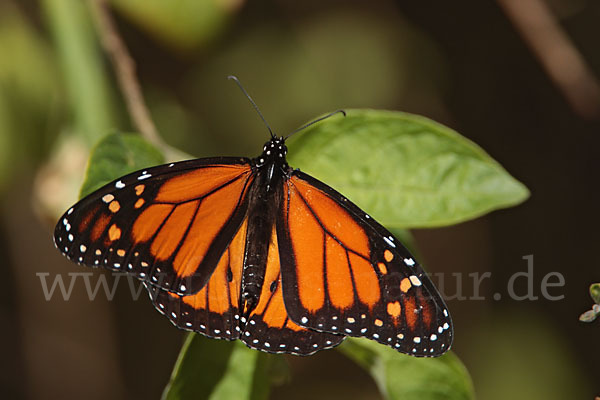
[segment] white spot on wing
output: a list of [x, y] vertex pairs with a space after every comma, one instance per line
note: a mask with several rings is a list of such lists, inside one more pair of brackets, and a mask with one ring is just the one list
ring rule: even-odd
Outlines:
[[404, 261], [405, 264], [409, 266], [413, 266], [415, 265], [415, 261], [411, 258], [405, 258]]
[[384, 241], [390, 246], [393, 248], [397, 247], [396, 246], [388, 237], [383, 237]]
[[117, 189], [121, 189], [125, 187], [125, 184], [120, 180], [115, 183], [115, 186]]
[[422, 284], [418, 277], [414, 275], [411, 275], [409, 278], [411, 282], [414, 286], [420, 286]]

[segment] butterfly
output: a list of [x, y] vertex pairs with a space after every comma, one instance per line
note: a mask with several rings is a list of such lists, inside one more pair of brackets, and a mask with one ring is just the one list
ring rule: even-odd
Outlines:
[[60, 218], [54, 233], [55, 246], [68, 258], [80, 264], [126, 272], [143, 281], [156, 308], [178, 327], [214, 338], [243, 341], [248, 347], [268, 352], [306, 355], [338, 345], [348, 336], [369, 338], [407, 354], [423, 357], [439, 356], [449, 350], [454, 336], [451, 318], [442, 298], [413, 256], [390, 232], [336, 190], [287, 164], [285, 139], [271, 133], [271, 139], [264, 145], [262, 154], [255, 158], [216, 157], [191, 160], [162, 165], [129, 174], [106, 185], [79, 201]]

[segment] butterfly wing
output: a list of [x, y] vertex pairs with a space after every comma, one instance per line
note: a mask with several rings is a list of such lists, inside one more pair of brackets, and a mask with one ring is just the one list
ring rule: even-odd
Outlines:
[[320, 331], [369, 338], [415, 356], [437, 356], [447, 351], [451, 345], [453, 336], [452, 323], [443, 300], [423, 270], [406, 249], [388, 231], [339, 193], [318, 180], [295, 170], [285, 184], [283, 206], [277, 222], [284, 303], [290, 318], [299, 325]]
[[92, 267], [99, 266], [118, 271], [125, 271], [132, 274], [154, 286], [184, 294], [195, 293], [204, 287], [212, 275], [223, 253], [238, 230], [245, 216], [248, 205], [247, 193], [254, 177], [249, 159], [240, 158], [208, 158], [174, 163], [132, 173], [108, 184], [83, 199], [65, 213], [57, 224], [54, 235], [55, 244], [69, 259]]
[[229, 246], [225, 251], [207, 285], [194, 295], [182, 296], [147, 284], [152, 300], [156, 308], [170, 319], [172, 323], [180, 328], [197, 332], [213, 338], [232, 340], [239, 338], [251, 348], [273, 353], [289, 353], [303, 355], [308, 355], [320, 350], [335, 346], [343, 340], [345, 336], [315, 331], [298, 325], [290, 319], [284, 306], [281, 287], [280, 266], [277, 236], [274, 228], [268, 250], [264, 283], [256, 308], [249, 313], [247, 320], [240, 311], [240, 298], [243, 263], [245, 256], [245, 244], [247, 240], [247, 220], [245, 220]]
[[239, 301], [247, 228], [247, 219], [246, 219], [221, 257], [213, 273], [205, 287], [193, 295], [182, 296], [151, 285], [146, 285], [151, 299], [157, 310], [164, 314], [173, 324], [182, 329], [194, 331], [201, 333], [208, 337], [232, 340], [239, 338], [240, 334], [240, 322]]
[[269, 245], [264, 280], [257, 306], [249, 315], [244, 327], [244, 331], [240, 338], [249, 347], [260, 350], [275, 353], [290, 353], [300, 355], [308, 355], [320, 350], [334, 347], [343, 341], [344, 336], [330, 333], [320, 332], [300, 326], [290, 318], [284, 304], [281, 281], [281, 268], [279, 255], [278, 236], [274, 227]]

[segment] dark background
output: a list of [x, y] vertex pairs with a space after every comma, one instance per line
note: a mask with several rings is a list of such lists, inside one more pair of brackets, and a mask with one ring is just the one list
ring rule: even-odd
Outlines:
[[[466, 1], [458, 2], [327, 1], [217, 1], [220, 12], [203, 32], [172, 37], [176, 24], [161, 30], [156, 19], [129, 11], [126, 0], [115, 1], [117, 25], [137, 64], [139, 78], [162, 139], [194, 156], [257, 155], [268, 133], [227, 75], [237, 74], [278, 133], [286, 133], [321, 113], [340, 108], [383, 108], [418, 113], [444, 123], [480, 145], [532, 191], [531, 198], [518, 207], [502, 210], [457, 226], [414, 231], [427, 271], [444, 273], [444, 293], [451, 297], [459, 292], [468, 299], [448, 301], [457, 327], [454, 350], [469, 369], [479, 399], [545, 399], [590, 398], [598, 394], [598, 326], [577, 321], [579, 314], [591, 307], [588, 284], [598, 281], [598, 235], [600, 102], [594, 92], [600, 72], [600, 2], [589, 0], [540, 0], [592, 73], [572, 88], [570, 98], [543, 64], [550, 51], [538, 53], [497, 2]], [[73, 202], [91, 141], [73, 144], [68, 138], [83, 130], [68, 66], [52, 16], [52, 1], [0, 1], [0, 253], [3, 281], [0, 305], [1, 342], [0, 388], [5, 398], [158, 398], [166, 383], [184, 336], [152, 308], [144, 293], [134, 302], [126, 285], [120, 284], [112, 303], [102, 295], [90, 302], [80, 276], [68, 302], [57, 295], [45, 302], [38, 273], [61, 274], [90, 271], [70, 263], [53, 248], [51, 234], [56, 216]], [[288, 357], [292, 372], [291, 381], [272, 390], [272, 398], [380, 398], [369, 376], [336, 351], [327, 351], [308, 358]], [[101, 54], [87, 8], [83, 6], [82, 23], [91, 27], [98, 71], [83, 71], [104, 78], [107, 103], [96, 112], [111, 114], [107, 129], [133, 130], [107, 57]], [[539, 299], [519, 301], [508, 295], [508, 282], [515, 273], [527, 271], [527, 255], [533, 255], [533, 294]], [[564, 275], [565, 286], [550, 288], [550, 294], [565, 297], [556, 301], [543, 298], [540, 288], [543, 277], [552, 271]], [[476, 301], [471, 273], [492, 273], [483, 281]], [[527, 294], [528, 282], [523, 276], [515, 280], [515, 293]], [[550, 38], [552, 33], [530, 24], [529, 30]], [[90, 278], [94, 285], [102, 272], [94, 271]], [[67, 179], [55, 171], [61, 169], [74, 175]], [[569, 71], [568, 62], [558, 69]]]

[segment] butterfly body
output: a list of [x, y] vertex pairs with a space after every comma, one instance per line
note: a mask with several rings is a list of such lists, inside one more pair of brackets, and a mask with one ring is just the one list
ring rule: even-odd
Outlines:
[[265, 144], [262, 155], [250, 161], [256, 177], [249, 190], [248, 231], [246, 238], [246, 246], [242, 278], [242, 293], [240, 309], [245, 311], [245, 318], [256, 306], [263, 286], [270, 240], [277, 215], [277, 211], [280, 207], [282, 197], [281, 190], [281, 182], [291, 172], [285, 158], [287, 151], [283, 138], [274, 138]]
[[287, 164], [285, 139], [273, 137], [255, 159], [224, 157], [192, 160], [155, 167], [133, 173], [112, 182], [83, 199], [63, 215], [55, 230], [55, 244], [67, 257], [81, 264], [128, 272], [143, 281], [156, 308], [180, 328], [227, 340], [241, 339], [249, 347], [265, 351], [306, 355], [338, 345], [346, 336], [367, 337], [405, 353], [417, 356], [439, 356], [449, 349], [453, 336], [451, 319], [441, 296], [408, 251], [380, 224], [334, 189]]

